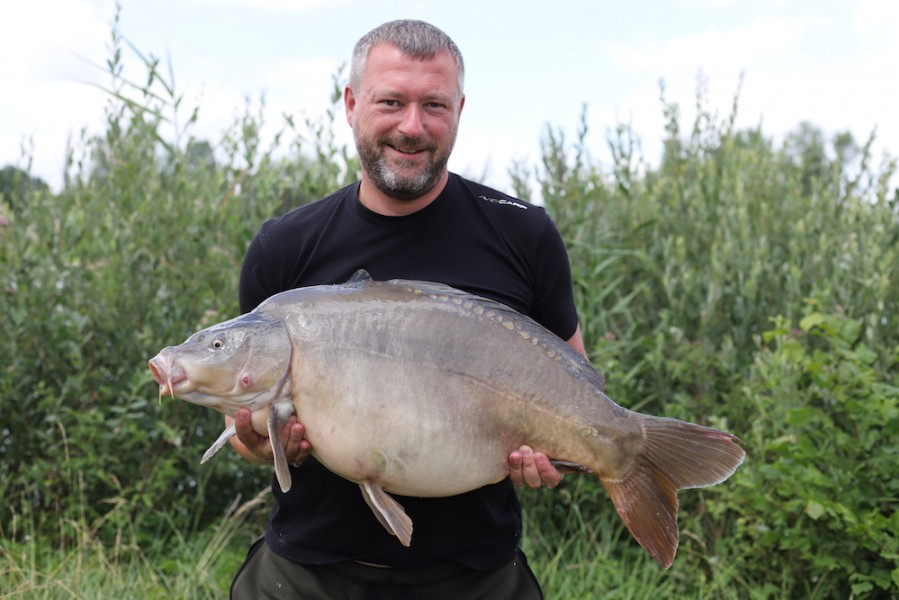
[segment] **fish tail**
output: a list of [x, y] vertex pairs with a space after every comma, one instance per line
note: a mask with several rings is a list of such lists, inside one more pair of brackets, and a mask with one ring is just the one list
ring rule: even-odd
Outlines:
[[665, 569], [672, 565], [678, 544], [678, 529], [677, 520], [678, 504], [677, 491], [687, 488], [707, 487], [725, 481], [743, 461], [745, 454], [739, 439], [729, 433], [673, 419], [645, 416], [643, 423], [644, 443], [641, 451], [626, 474], [620, 479], [600, 479], [628, 529], [641, 546]]

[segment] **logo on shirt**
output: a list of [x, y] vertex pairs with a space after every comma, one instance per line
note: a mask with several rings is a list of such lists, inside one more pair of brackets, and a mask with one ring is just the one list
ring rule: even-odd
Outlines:
[[529, 208], [527, 206], [518, 202], [513, 201], [505, 199], [499, 199], [487, 197], [481, 194], [478, 198], [485, 201], [496, 204], [503, 205], [507, 205], [521, 209], [526, 210]]

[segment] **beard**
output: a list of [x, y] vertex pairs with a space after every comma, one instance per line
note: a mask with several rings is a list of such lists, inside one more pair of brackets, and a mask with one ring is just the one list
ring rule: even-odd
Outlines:
[[[445, 171], [455, 140], [455, 133], [447, 147], [441, 151], [435, 144], [424, 139], [405, 136], [386, 137], [370, 142], [362, 138], [361, 133], [357, 127], [353, 127], [354, 138], [362, 167], [379, 191], [392, 198], [400, 200], [415, 200], [434, 188]], [[417, 166], [417, 161], [399, 159], [389, 160], [384, 151], [386, 145], [407, 151], [426, 151], [430, 153], [429, 159], [423, 166]]]

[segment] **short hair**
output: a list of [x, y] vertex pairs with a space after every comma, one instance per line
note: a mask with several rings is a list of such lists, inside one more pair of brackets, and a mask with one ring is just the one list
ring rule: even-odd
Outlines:
[[380, 25], [363, 36], [355, 45], [352, 58], [349, 81], [351, 87], [357, 88], [364, 72], [368, 55], [374, 46], [383, 43], [394, 45], [407, 55], [418, 58], [431, 58], [444, 50], [449, 50], [457, 66], [459, 75], [458, 81], [460, 93], [464, 90], [464, 63], [460, 50], [450, 37], [440, 29], [426, 22], [418, 20], [394, 20]]

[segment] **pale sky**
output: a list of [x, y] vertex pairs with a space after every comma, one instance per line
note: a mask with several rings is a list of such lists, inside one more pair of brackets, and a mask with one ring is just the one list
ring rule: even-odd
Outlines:
[[[244, 107], [246, 98], [265, 96], [266, 115], [272, 131], [281, 124], [281, 113], [314, 117], [323, 114], [338, 66], [347, 62], [356, 39], [374, 26], [395, 18], [421, 18], [442, 28], [458, 43], [466, 62], [466, 104], [450, 169], [470, 175], [486, 174], [487, 183], [506, 189], [506, 171], [513, 158], [537, 163], [540, 140], [548, 125], [565, 130], [568, 139], [574, 139], [583, 104], [588, 107], [588, 146], [596, 159], [608, 163], [605, 136], [619, 122], [628, 122], [639, 135], [647, 161], [656, 163], [665, 131], [658, 82], [664, 79], [667, 99], [681, 104], [682, 130], [691, 128], [698, 73], [707, 79], [709, 105], [723, 119], [729, 112], [742, 73], [738, 127], [761, 125], [764, 134], [779, 139], [802, 121], [810, 121], [830, 135], [849, 129], [860, 143], [877, 127], [877, 160], [883, 150], [899, 155], [899, 2], [892, 0], [656, 0], [640, 2], [513, 0], [121, 0], [121, 32], [144, 54], [160, 57], [166, 74], [170, 64], [186, 108], [200, 105], [199, 120], [192, 133], [215, 144]], [[109, 98], [89, 83], [109, 84], [105, 69], [115, 4], [113, 0], [0, 0], [0, 165], [24, 166], [20, 157], [23, 143], [33, 157], [33, 173], [59, 188], [67, 138], [77, 139], [82, 127], [95, 134], [103, 132], [103, 110]], [[124, 76], [142, 80], [146, 74], [126, 47]], [[336, 129], [339, 140], [352, 139], [341, 112]]]

